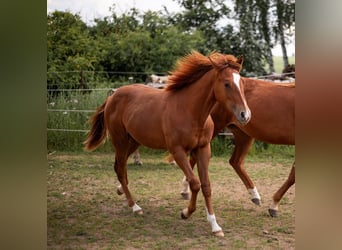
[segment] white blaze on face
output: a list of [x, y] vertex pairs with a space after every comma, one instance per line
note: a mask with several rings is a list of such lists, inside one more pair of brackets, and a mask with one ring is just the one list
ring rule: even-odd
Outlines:
[[[241, 96], [242, 95], [240, 85], [240, 74], [236, 73], [233, 73], [233, 79], [234, 83], [237, 87], [240, 92]], [[249, 109], [245, 100], [243, 100], [244, 105], [246, 109], [246, 112], [245, 117], [248, 119], [250, 119], [251, 115], [251, 113]]]
[[241, 91], [240, 88], [240, 75], [237, 73], [233, 73], [233, 80], [235, 85], [237, 86], [240, 91]]

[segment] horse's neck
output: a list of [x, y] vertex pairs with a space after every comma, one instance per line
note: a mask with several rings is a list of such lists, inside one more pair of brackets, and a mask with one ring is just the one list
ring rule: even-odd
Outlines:
[[212, 73], [213, 74], [215, 73], [209, 71], [200, 79], [196, 82], [185, 88], [181, 90], [182, 92], [181, 97], [183, 98], [184, 108], [188, 111], [192, 118], [194, 123], [195, 121], [200, 126], [202, 126], [209, 116], [210, 112], [216, 101], [215, 99], [213, 87], [214, 86]]
[[215, 127], [214, 130], [214, 136], [216, 135], [223, 129], [227, 126], [228, 122], [232, 120], [234, 117], [233, 113], [229, 111], [227, 111], [225, 107], [221, 104], [217, 102], [216, 103], [212, 109], [211, 112], [211, 116], [214, 122]]

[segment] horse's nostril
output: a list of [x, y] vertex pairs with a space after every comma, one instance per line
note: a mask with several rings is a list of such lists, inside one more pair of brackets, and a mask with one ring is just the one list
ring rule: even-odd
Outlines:
[[244, 120], [246, 118], [245, 113], [246, 112], [241, 112], [241, 116]]

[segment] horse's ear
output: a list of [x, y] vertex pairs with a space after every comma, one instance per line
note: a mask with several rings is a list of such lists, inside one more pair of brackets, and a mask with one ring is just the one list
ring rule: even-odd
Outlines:
[[244, 55], [239, 55], [237, 58], [237, 63], [238, 63], [242, 66], [244, 59]]

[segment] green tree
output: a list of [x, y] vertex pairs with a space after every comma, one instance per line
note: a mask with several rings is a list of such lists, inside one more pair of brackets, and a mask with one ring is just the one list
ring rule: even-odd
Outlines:
[[172, 24], [179, 26], [184, 30], [190, 32], [201, 32], [205, 40], [204, 44], [199, 48], [199, 51], [206, 54], [214, 50], [218, 50], [224, 54], [228, 49], [222, 46], [223, 38], [222, 29], [219, 23], [222, 19], [230, 13], [230, 9], [226, 5], [224, 0], [176, 0], [180, 5], [184, 7], [185, 11], [178, 13], [173, 17], [170, 20]]
[[102, 19], [95, 19], [95, 25], [89, 27], [83, 22], [78, 14], [56, 11], [47, 15], [47, 60], [48, 82], [49, 88], [79, 88], [91, 84], [98, 84], [98, 82], [107, 82], [120, 81], [126, 84], [128, 76], [134, 76], [134, 81], [144, 81], [147, 74], [156, 73], [166, 74], [172, 67], [177, 59], [194, 49], [206, 54], [214, 50], [228, 54], [238, 55], [243, 54], [245, 58], [243, 74], [265, 74], [264, 66], [265, 62], [269, 64], [270, 71], [274, 71], [271, 50], [274, 43], [280, 41], [284, 49], [284, 63], [286, 56], [286, 37], [288, 28], [294, 26], [294, 1], [286, 0], [240, 0], [232, 1], [233, 7], [224, 0], [175, 0], [185, 9], [181, 12], [170, 14], [167, 10], [155, 12], [151, 11], [143, 12], [133, 8], [119, 15], [114, 4], [111, 9], [112, 14]]
[[134, 77], [134, 81], [144, 81], [147, 74], [156, 73], [166, 74], [171, 68], [177, 59], [185, 54], [201, 45], [204, 40], [199, 32], [186, 32], [169, 23], [168, 18], [168, 14], [163, 14], [159, 12], [148, 11], [141, 13], [134, 8], [119, 16], [114, 12], [110, 18], [95, 21], [96, 25], [90, 31], [95, 40], [101, 40], [102, 47], [106, 51], [101, 61], [101, 65], [103, 66], [105, 71], [114, 72], [110, 77], [111, 80], [122, 80], [128, 77], [127, 73]]
[[264, 41], [265, 41], [265, 58], [269, 66], [269, 72], [275, 72], [274, 64], [273, 60], [272, 49], [274, 45], [272, 42], [272, 31], [270, 23], [270, 0], [257, 0], [256, 2], [256, 6], [258, 10], [259, 14], [259, 27], [261, 33]]
[[[237, 55], [243, 54], [246, 59], [244, 63], [243, 72], [249, 72], [255, 74], [265, 74], [264, 63], [267, 54], [271, 53], [270, 43], [265, 42], [265, 36], [269, 34], [267, 29], [261, 30], [262, 25], [257, 25], [256, 21], [262, 18], [261, 14], [267, 13], [267, 5], [262, 7], [261, 0], [257, 7], [255, 1], [243, 0], [235, 2], [234, 14], [227, 4], [227, 1], [219, 0], [177, 0], [186, 10], [177, 14], [174, 18], [174, 24], [180, 25], [185, 30], [192, 31], [196, 30], [203, 34], [205, 41], [204, 45], [199, 49], [203, 53], [207, 53], [214, 50], [217, 50], [223, 53]], [[267, 16], [263, 21], [267, 27]]]
[[294, 27], [295, 23], [295, 1], [293, 0], [274, 0], [275, 8], [276, 6], [275, 10], [276, 24], [273, 29], [274, 29], [275, 40], [280, 42], [280, 43], [282, 50], [284, 66], [285, 67], [289, 64], [288, 59], [286, 47], [286, 37], [288, 36], [292, 36], [293, 34], [291, 30]]
[[48, 73], [47, 78], [47, 83], [49, 88], [86, 88], [86, 79], [82, 72], [87, 71], [92, 71], [98, 67], [99, 58], [99, 54], [96, 48], [96, 44], [89, 36], [87, 27], [78, 14], [74, 14], [67, 12], [55, 11], [47, 15], [47, 69]]

